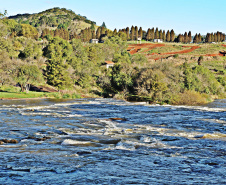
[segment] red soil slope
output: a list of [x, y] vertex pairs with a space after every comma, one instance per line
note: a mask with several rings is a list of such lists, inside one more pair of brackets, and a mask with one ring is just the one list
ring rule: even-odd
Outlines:
[[142, 48], [147, 48], [147, 49], [139, 53], [143, 53], [151, 50], [158, 47], [162, 47], [166, 45], [164, 44], [154, 44], [146, 43], [144, 44], [132, 44], [128, 46], [127, 51], [129, 51], [130, 54], [134, 54], [139, 52]]
[[[140, 53], [144, 53], [149, 51], [155, 48], [160, 47], [165, 47], [165, 44], [156, 44], [146, 43], [144, 44], [133, 44], [129, 45], [127, 50], [130, 54], [134, 54], [139, 52]], [[189, 53], [201, 47], [197, 46], [181, 46], [185, 48], [187, 48], [186, 47], [190, 49], [187, 49], [179, 51], [164, 53], [157, 53], [147, 54], [148, 56], [152, 55], [156, 55], [157, 58], [154, 58], [154, 60], [158, 60], [166, 57], [166, 55], [170, 55], [181, 54]], [[218, 53], [220, 54], [207, 54], [203, 56], [226, 56], [220, 52]], [[142, 50], [143, 48], [147, 48], [146, 49], [140, 52], [141, 48]], [[226, 45], [221, 45], [225, 47], [226, 47]]]

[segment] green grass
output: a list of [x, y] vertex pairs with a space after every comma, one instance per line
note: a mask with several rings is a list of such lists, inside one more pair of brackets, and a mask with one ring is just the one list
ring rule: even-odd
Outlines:
[[81, 96], [80, 95], [75, 93], [71, 94], [65, 94], [58, 92], [48, 93], [50, 92], [34, 92], [30, 91], [29, 93], [19, 92], [0, 92], [0, 99], [15, 99], [32, 98], [48, 98], [65, 99], [74, 99], [81, 98]]
[[203, 45], [198, 45], [201, 47], [189, 53], [191, 55], [195, 54], [198, 55], [213, 54], [217, 54], [220, 52], [218, 51], [225, 50], [226, 50], [226, 48], [221, 45], [223, 44], [201, 44]]
[[12, 99], [16, 98], [14, 99], [21, 98], [37, 98], [46, 97], [50, 97], [52, 96], [51, 93], [37, 92], [31, 92], [27, 93], [19, 92], [0, 92], [0, 98], [7, 98], [11, 99], [12, 97]]

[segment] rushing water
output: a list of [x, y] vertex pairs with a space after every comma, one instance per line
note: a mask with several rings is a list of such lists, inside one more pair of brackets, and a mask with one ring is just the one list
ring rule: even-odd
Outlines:
[[218, 100], [206, 106], [195, 107], [183, 106], [163, 106], [134, 103], [111, 99], [84, 99], [63, 101], [42, 99], [38, 100], [0, 100], [0, 139], [16, 139], [19, 143], [3, 143], [0, 147], [0, 184], [108, 184], [226, 184], [226, 100]]

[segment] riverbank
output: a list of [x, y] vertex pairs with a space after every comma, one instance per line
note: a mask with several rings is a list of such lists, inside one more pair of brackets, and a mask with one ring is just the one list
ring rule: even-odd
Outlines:
[[[128, 97], [116, 96], [112, 98], [116, 99], [120, 99], [128, 101], [145, 102], [149, 103], [150, 104], [157, 104], [164, 105], [162, 104], [181, 105], [192, 105], [190, 106], [203, 105], [212, 102], [216, 99], [218, 99], [217, 97], [213, 96], [209, 96], [206, 94], [200, 94], [196, 92], [192, 91], [191, 92], [187, 91], [188, 92], [181, 93], [175, 96], [171, 101], [165, 102], [158, 101], [154, 101], [149, 97], [143, 96], [129, 95]], [[8, 100], [29, 99], [39, 99], [43, 98], [64, 99], [68, 99], [89, 98], [97, 98], [97, 95], [88, 95], [71, 93], [53, 92], [55, 93], [49, 92], [35, 92], [31, 91], [27, 93], [23, 92], [0, 92], [0, 100]], [[98, 96], [99, 99], [102, 96]]]

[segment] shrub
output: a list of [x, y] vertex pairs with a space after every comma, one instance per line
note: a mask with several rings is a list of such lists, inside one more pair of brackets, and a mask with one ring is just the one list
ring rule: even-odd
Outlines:
[[176, 54], [172, 57], [177, 58], [180, 56], [177, 54]]
[[199, 105], [206, 104], [208, 101], [209, 96], [202, 94], [201, 94], [198, 92], [194, 91], [190, 91], [188, 90], [183, 93], [179, 94], [177, 99], [172, 102], [173, 104], [178, 105]]

